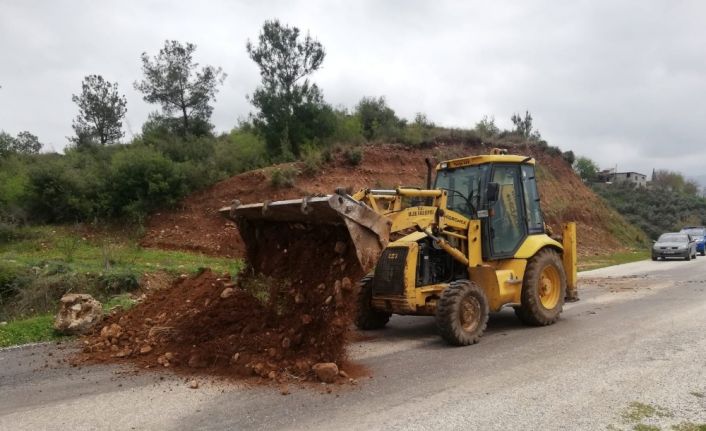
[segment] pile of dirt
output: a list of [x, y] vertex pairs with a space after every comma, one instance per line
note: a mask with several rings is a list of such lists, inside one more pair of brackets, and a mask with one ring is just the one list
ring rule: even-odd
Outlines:
[[150, 293], [143, 301], [128, 311], [111, 315], [96, 331], [84, 339], [84, 350], [76, 359], [77, 363], [128, 362], [143, 368], [168, 368], [185, 373], [239, 377], [255, 375], [281, 382], [319, 379], [342, 380], [346, 374], [323, 377], [318, 373], [337, 369], [330, 363], [344, 364], [356, 289], [353, 282], [363, 275], [346, 231], [333, 227], [319, 227], [315, 230], [302, 225], [278, 224], [262, 231], [263, 238], [274, 251], [251, 260], [251, 266], [234, 280], [227, 275], [218, 275], [207, 269], [193, 278], [181, 277], [171, 287]]
[[[422, 187], [425, 182], [426, 170], [424, 159], [430, 157], [441, 160], [477, 154], [487, 154], [490, 149], [483, 145], [472, 146], [456, 143], [440, 143], [431, 148], [414, 148], [390, 144], [365, 146], [362, 164], [351, 166], [340, 153], [315, 176], [299, 175], [292, 188], [275, 188], [269, 179], [272, 168], [251, 171], [229, 178], [184, 199], [178, 209], [154, 214], [149, 218], [142, 245], [148, 247], [198, 251], [206, 254], [230, 257], [245, 257], [245, 247], [235, 224], [225, 219], [218, 213], [218, 209], [231, 204], [235, 198], [244, 204], [331, 193], [338, 187], [348, 187], [354, 191], [364, 188], [388, 188], [400, 185]], [[622, 250], [638, 241], [643, 234], [632, 226], [582, 182], [560, 155], [550, 155], [536, 148], [524, 146], [509, 149], [511, 153], [532, 155], [537, 159], [539, 188], [546, 222], [559, 234], [561, 222], [577, 220], [579, 255], [607, 254]]]

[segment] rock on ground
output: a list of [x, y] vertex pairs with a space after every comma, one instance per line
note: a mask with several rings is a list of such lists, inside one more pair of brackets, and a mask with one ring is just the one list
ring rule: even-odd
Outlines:
[[333, 383], [340, 373], [338, 367], [335, 363], [329, 362], [327, 363], [318, 363], [312, 366], [312, 369], [316, 375], [319, 380], [326, 383]]
[[102, 304], [98, 301], [88, 294], [83, 294], [71, 293], [63, 296], [60, 301], [60, 308], [54, 322], [54, 328], [61, 333], [70, 335], [81, 334], [85, 333], [97, 325], [101, 320], [103, 316]]

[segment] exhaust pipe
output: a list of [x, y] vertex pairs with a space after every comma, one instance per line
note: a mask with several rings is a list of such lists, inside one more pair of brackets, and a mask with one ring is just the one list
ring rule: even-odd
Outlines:
[[432, 186], [432, 171], [434, 166], [433, 159], [431, 158], [425, 158], [425, 162], [427, 167], [426, 186], [426, 190], [430, 190]]

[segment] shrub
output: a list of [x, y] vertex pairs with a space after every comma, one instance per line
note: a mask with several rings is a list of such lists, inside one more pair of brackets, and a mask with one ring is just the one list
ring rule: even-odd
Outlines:
[[72, 222], [86, 219], [97, 214], [100, 206], [97, 197], [98, 191], [103, 185], [102, 178], [94, 176], [88, 169], [78, 169], [73, 166], [69, 158], [50, 155], [48, 157], [36, 158], [29, 173], [27, 204], [29, 211], [30, 217], [36, 220], [47, 222]]
[[98, 279], [98, 285], [104, 293], [115, 294], [129, 292], [139, 289], [140, 286], [139, 281], [139, 276], [133, 272], [128, 270], [115, 270], [102, 274]]
[[54, 312], [59, 299], [65, 294], [71, 292], [90, 292], [90, 284], [86, 276], [78, 273], [69, 272], [71, 273], [59, 273], [51, 275], [39, 276], [32, 277], [22, 288], [17, 291], [16, 296], [13, 300], [9, 312], [15, 316], [50, 312]]
[[271, 177], [270, 181], [273, 186], [278, 188], [283, 187], [289, 188], [294, 186], [296, 177], [299, 173], [297, 169], [290, 166], [281, 167], [273, 168], [271, 172]]
[[14, 241], [18, 238], [19, 234], [18, 233], [18, 228], [15, 224], [11, 223], [5, 222], [0, 221], [0, 244], [7, 243]]
[[363, 157], [363, 150], [359, 147], [348, 147], [343, 152], [346, 162], [351, 165], [355, 166], [359, 165], [362, 161]]
[[362, 124], [359, 115], [352, 115], [344, 110], [335, 110], [335, 122], [333, 132], [329, 140], [332, 143], [362, 144], [365, 140]]
[[545, 150], [545, 153], [553, 157], [563, 156], [561, 151], [560, 148], [553, 146], [547, 146]]
[[384, 97], [375, 98], [373, 97], [363, 97], [356, 107], [356, 113], [360, 122], [363, 136], [368, 140], [377, 139], [390, 139], [399, 137], [402, 129], [407, 122], [397, 117], [395, 111], [388, 106]]
[[8, 262], [0, 261], [0, 305], [4, 305], [9, 299], [13, 297], [29, 282], [30, 274], [28, 268], [20, 267]]
[[112, 186], [110, 191], [113, 214], [140, 220], [151, 210], [164, 206], [173, 205], [177, 200], [188, 192], [188, 188], [183, 171], [173, 162], [154, 150], [146, 147], [130, 147], [116, 154], [111, 161], [110, 176]]
[[220, 136], [215, 145], [215, 161], [217, 169], [228, 175], [232, 175], [266, 166], [268, 161], [265, 142], [253, 132], [249, 131], [244, 131], [235, 129], [226, 135]]
[[562, 154], [562, 158], [571, 166], [573, 166], [576, 160], [575, 154], [571, 151], [567, 151]]
[[318, 173], [321, 169], [323, 164], [323, 159], [322, 152], [311, 144], [303, 146], [302, 152], [302, 156], [303, 172], [308, 175], [314, 175]]

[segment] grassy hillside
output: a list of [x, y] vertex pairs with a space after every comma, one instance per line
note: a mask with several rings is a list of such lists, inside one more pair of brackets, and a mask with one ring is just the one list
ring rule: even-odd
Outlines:
[[[363, 145], [360, 159], [353, 163], [346, 149], [331, 153], [330, 161], [322, 162], [315, 170], [308, 167], [306, 161], [251, 171], [226, 179], [203, 191], [195, 193], [180, 202], [178, 209], [161, 211], [149, 218], [143, 245], [171, 249], [195, 250], [218, 256], [243, 256], [243, 245], [235, 226], [220, 216], [217, 209], [237, 199], [244, 203], [296, 198], [309, 195], [330, 193], [338, 186], [348, 187], [354, 190], [371, 187], [423, 186], [426, 174], [424, 159], [429, 156], [441, 160], [467, 155], [486, 154], [490, 147], [479, 143], [451, 143], [438, 143], [420, 148], [389, 144]], [[539, 187], [546, 220], [559, 234], [561, 222], [578, 221], [579, 249], [581, 255], [608, 254], [644, 244], [647, 238], [610, 207], [578, 178], [560, 152], [545, 151], [541, 146], [504, 143], [513, 153], [534, 155], [537, 159]]]
[[663, 232], [676, 231], [687, 225], [706, 225], [706, 199], [700, 196], [664, 187], [635, 187], [629, 184], [596, 184], [592, 188], [632, 224], [647, 233], [650, 238], [655, 239]]

